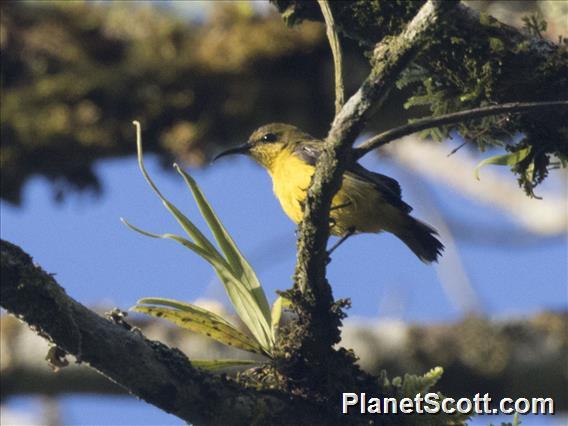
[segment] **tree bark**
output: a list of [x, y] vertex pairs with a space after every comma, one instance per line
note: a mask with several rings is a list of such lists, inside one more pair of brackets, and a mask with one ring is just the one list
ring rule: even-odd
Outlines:
[[30, 256], [11, 243], [0, 240], [1, 279], [0, 298], [2, 307], [26, 323], [40, 335], [68, 354], [75, 356], [78, 362], [88, 365], [139, 398], [192, 424], [226, 425], [273, 424], [314, 424], [322, 420], [326, 421], [326, 411], [318, 409], [317, 405], [280, 393], [249, 389], [230, 379], [205, 373], [194, 368], [184, 354], [161, 343], [146, 339], [140, 332], [121, 321], [113, 322], [98, 315], [68, 296], [51, 275], [34, 265]]
[[[413, 374], [422, 374], [433, 366], [443, 366], [445, 373], [438, 387], [445, 395], [454, 397], [469, 396], [481, 391], [491, 393], [492, 397], [541, 396], [553, 397], [558, 411], [568, 411], [568, 396], [564, 394], [568, 384], [568, 374], [558, 374], [566, 369], [568, 354], [568, 334], [565, 329], [568, 312], [543, 312], [529, 317], [492, 320], [475, 317], [468, 317], [452, 324], [409, 324], [397, 320], [369, 319], [364, 322], [347, 322], [343, 327], [341, 345], [354, 351], [363, 369], [373, 375], [386, 368], [391, 377]], [[6, 316], [1, 318], [2, 328], [0, 339], [0, 370], [2, 375], [1, 400], [18, 395], [102, 394], [106, 395], [127, 394], [126, 390], [118, 386], [86, 365], [72, 364], [55, 372], [47, 365], [45, 358], [48, 346], [44, 339], [34, 334], [26, 324]], [[179, 328], [171, 327], [168, 323], [154, 319], [139, 321], [132, 318], [130, 322], [144, 334], [181, 350], [191, 358], [237, 358], [240, 351], [231, 349]], [[480, 351], [476, 342], [483, 342], [484, 351]]]

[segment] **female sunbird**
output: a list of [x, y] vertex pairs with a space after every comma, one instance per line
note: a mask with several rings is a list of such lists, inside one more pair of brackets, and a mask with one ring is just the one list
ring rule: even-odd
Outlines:
[[[354, 162], [344, 173], [341, 186], [333, 198], [330, 210], [330, 234], [346, 238], [355, 233], [377, 233], [384, 230], [392, 233], [408, 246], [423, 262], [429, 263], [437, 260], [445, 246], [435, 237], [437, 233], [433, 228], [415, 219], [409, 214], [412, 208], [401, 199], [401, 188], [397, 181], [387, 176], [369, 171], [359, 164]], [[250, 155], [254, 160], [267, 170], [272, 179], [274, 192], [286, 214], [297, 224], [303, 219], [303, 205], [316, 162], [322, 151], [323, 142], [291, 125], [279, 123], [273, 123], [261, 127], [253, 132], [246, 144], [227, 150], [216, 156], [215, 160], [223, 156], [237, 153]]]

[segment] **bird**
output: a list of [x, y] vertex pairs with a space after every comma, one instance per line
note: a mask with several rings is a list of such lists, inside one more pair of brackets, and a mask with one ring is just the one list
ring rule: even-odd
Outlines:
[[[328, 253], [352, 235], [362, 233], [377, 233], [384, 231], [394, 234], [424, 263], [436, 262], [445, 247], [436, 237], [438, 233], [435, 229], [411, 216], [412, 207], [402, 200], [401, 187], [395, 179], [369, 170], [357, 162], [352, 162], [344, 172], [340, 188], [334, 196], [330, 209], [330, 234], [342, 238]], [[323, 141], [290, 124], [274, 123], [264, 125], [253, 132], [245, 144], [223, 151], [215, 157], [214, 161], [231, 154], [244, 154], [251, 157], [268, 172], [272, 179], [274, 193], [285, 213], [297, 224], [303, 219], [305, 199], [317, 161], [323, 151]]]

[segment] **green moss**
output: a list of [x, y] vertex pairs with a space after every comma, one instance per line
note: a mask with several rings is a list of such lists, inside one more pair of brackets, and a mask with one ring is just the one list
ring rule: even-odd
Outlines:
[[489, 37], [489, 45], [492, 52], [497, 53], [502, 53], [505, 49], [505, 45], [501, 39], [495, 37], [491, 37], [490, 39]]
[[365, 44], [373, 43], [377, 42], [387, 35], [393, 35], [398, 34], [406, 23], [415, 16], [416, 13], [424, 3], [424, 1], [390, 0], [358, 0], [349, 2], [332, 2], [331, 4], [338, 21], [346, 34], [359, 40], [365, 40]]
[[488, 27], [496, 24], [497, 22], [495, 18], [494, 18], [489, 14], [485, 12], [480, 12], [479, 17], [479, 21], [481, 26], [486, 27]]
[[[91, 2], [42, 2], [32, 5], [25, 2], [11, 2], [2, 8], [1, 32], [2, 56], [2, 112], [0, 116], [2, 134], [0, 184], [3, 199], [19, 203], [22, 185], [32, 176], [41, 175], [54, 183], [57, 198], [74, 190], [99, 190], [99, 182], [93, 164], [100, 159], [133, 154], [131, 120], [136, 117], [144, 124], [149, 151], [161, 155], [162, 164], [169, 164], [174, 155], [178, 161], [193, 165], [204, 165], [208, 155], [222, 145], [244, 140], [252, 128], [269, 121], [294, 122], [312, 132], [322, 133], [333, 107], [322, 101], [321, 108], [314, 109], [309, 100], [327, 97], [328, 87], [314, 84], [326, 70], [321, 64], [328, 60], [324, 30], [320, 24], [308, 23], [292, 31], [284, 27], [278, 16], [260, 17], [251, 15], [239, 5], [220, 3], [204, 22], [189, 24], [160, 10], [123, 3], [102, 6]], [[291, 71], [303, 78], [290, 78]]]
[[[415, 93], [406, 103], [406, 107], [422, 105], [428, 106], [434, 115], [472, 108], [482, 105], [519, 101], [538, 101], [559, 99], [568, 89], [568, 59], [565, 44], [551, 48], [548, 55], [537, 54], [535, 41], [520, 37], [503, 37], [492, 20], [482, 15], [481, 24], [485, 26], [476, 34], [451, 22], [447, 24], [447, 36], [431, 41], [429, 51], [418, 58], [413, 68], [404, 72], [398, 86], [415, 87]], [[454, 126], [431, 130], [424, 134], [440, 140], [456, 129], [467, 140], [476, 144], [481, 151], [490, 146], [506, 146], [514, 150], [530, 145], [534, 147], [531, 158], [521, 163], [513, 170], [517, 175], [520, 185], [528, 195], [534, 196], [533, 190], [547, 175], [551, 155], [566, 152], [568, 145], [566, 137], [559, 130], [568, 119], [566, 110], [549, 111], [545, 112], [483, 118]], [[526, 136], [522, 141], [514, 142], [513, 136], [520, 133]]]

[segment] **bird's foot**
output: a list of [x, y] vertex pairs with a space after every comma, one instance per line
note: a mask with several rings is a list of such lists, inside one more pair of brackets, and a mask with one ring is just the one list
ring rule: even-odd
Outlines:
[[331, 254], [343, 243], [356, 232], [356, 231], [355, 227], [350, 227], [347, 231], [340, 239], [340, 240], [331, 247], [332, 248], [327, 251], [327, 260], [326, 264], [329, 264], [331, 261]]

